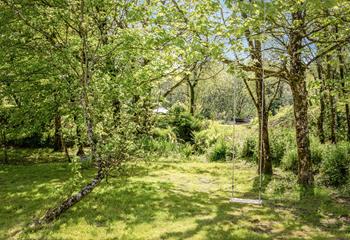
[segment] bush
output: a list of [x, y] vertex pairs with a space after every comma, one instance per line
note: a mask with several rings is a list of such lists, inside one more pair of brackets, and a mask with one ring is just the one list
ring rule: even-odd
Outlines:
[[155, 128], [151, 130], [151, 133], [152, 137], [159, 140], [163, 140], [168, 141], [174, 143], [175, 143], [177, 139], [176, 140], [176, 135], [171, 127], [166, 127], [168, 128]]
[[212, 161], [220, 161], [225, 160], [227, 156], [230, 156], [230, 152], [231, 154], [229, 147], [226, 143], [225, 141], [218, 141], [209, 151], [209, 160]]
[[247, 138], [246, 138], [243, 144], [242, 149], [240, 155], [242, 158], [249, 159], [255, 159], [253, 158], [257, 156], [257, 148], [258, 150], [257, 144], [258, 144], [255, 138], [249, 137]]
[[190, 144], [183, 144], [180, 149], [180, 153], [186, 158], [188, 158], [192, 155], [194, 151], [193, 150], [193, 146]]
[[350, 153], [350, 143], [340, 143], [336, 145], [329, 145], [327, 148], [327, 154], [324, 154], [324, 160], [321, 165], [321, 179], [324, 184], [328, 186], [338, 187], [344, 185], [349, 179], [350, 175], [349, 171], [350, 159], [349, 155]]
[[295, 148], [287, 151], [284, 155], [281, 162], [281, 167], [285, 170], [292, 171], [295, 173], [297, 173], [298, 167], [298, 162], [297, 151]]
[[191, 113], [184, 112], [177, 115], [175, 115], [173, 119], [172, 124], [174, 128], [174, 132], [176, 133], [177, 138], [183, 141], [184, 142], [194, 143], [194, 132], [201, 130], [202, 128], [201, 120], [197, 119], [190, 114]]
[[296, 147], [295, 142], [294, 132], [287, 129], [280, 129], [282, 130], [275, 131], [271, 131], [270, 136], [270, 155], [272, 163], [276, 166], [279, 166], [285, 154], [289, 149], [294, 148]]
[[163, 139], [144, 138], [144, 139], [141, 140], [142, 144], [142, 149], [148, 152], [155, 152], [160, 155], [165, 156], [166, 156], [171, 152], [172, 152], [176, 151], [177, 147], [177, 145], [173, 143]]
[[194, 133], [194, 143], [195, 150], [199, 153], [205, 153], [205, 151], [215, 144], [220, 140], [223, 141], [224, 139], [224, 137], [219, 134], [215, 129], [213, 131], [213, 128], [208, 128], [210, 129], [207, 129], [197, 132]]
[[194, 142], [194, 132], [199, 131], [205, 127], [205, 123], [200, 119], [193, 116], [188, 112], [186, 112], [184, 107], [180, 104], [176, 104], [170, 110], [168, 115], [159, 119], [158, 126], [161, 128], [171, 128], [173, 133], [175, 133], [177, 140], [193, 144]]
[[310, 146], [311, 154], [311, 159], [313, 163], [314, 170], [318, 170], [321, 164], [324, 160], [324, 155], [327, 153], [324, 153], [324, 151], [325, 145], [320, 143], [318, 139], [314, 138], [311, 138]]

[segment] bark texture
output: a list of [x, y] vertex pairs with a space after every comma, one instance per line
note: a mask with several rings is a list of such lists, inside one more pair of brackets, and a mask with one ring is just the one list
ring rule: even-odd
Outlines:
[[313, 176], [309, 137], [308, 118], [308, 93], [306, 87], [306, 82], [305, 75], [306, 67], [303, 62], [301, 54], [303, 48], [302, 44], [304, 25], [304, 11], [298, 10], [292, 14], [292, 20], [296, 27], [291, 28], [289, 38], [290, 39], [288, 52], [290, 57], [290, 82], [294, 103], [294, 110], [296, 134], [296, 138], [298, 154], [298, 182], [304, 187], [309, 188], [313, 186], [314, 179]]

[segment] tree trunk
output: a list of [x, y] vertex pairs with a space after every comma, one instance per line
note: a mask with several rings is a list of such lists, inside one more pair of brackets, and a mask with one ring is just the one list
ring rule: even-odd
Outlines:
[[291, 87], [293, 93], [294, 107], [295, 124], [296, 130], [296, 137], [298, 152], [298, 179], [299, 183], [305, 186], [309, 186], [313, 185], [313, 180], [312, 167], [311, 156], [309, 146], [310, 145], [309, 140], [308, 117], [308, 105], [307, 98], [308, 94], [306, 88], [306, 84], [303, 78], [298, 80], [296, 79], [292, 82]]
[[68, 148], [64, 141], [63, 140], [63, 145], [65, 154], [68, 161], [68, 162], [72, 162], [71, 159], [70, 155], [69, 154]]
[[47, 211], [45, 215], [36, 223], [40, 225], [51, 222], [57, 218], [64, 212], [78, 202], [84, 197], [88, 194], [100, 183], [103, 178], [102, 174], [98, 173], [94, 179], [77, 193], [68, 198], [57, 207], [51, 210]]
[[336, 120], [337, 117], [336, 112], [337, 111], [336, 108], [335, 96], [332, 93], [332, 91], [330, 91], [329, 100], [330, 104], [331, 116], [331, 134], [330, 139], [332, 144], [336, 144], [337, 141], [336, 136], [337, 121]]
[[[244, 82], [257, 110], [259, 121], [259, 158], [261, 162], [262, 167], [261, 172], [269, 175], [273, 173], [272, 164], [270, 156], [269, 134], [268, 131], [268, 114], [269, 110], [266, 105], [265, 92], [265, 86], [264, 82], [265, 78], [263, 70], [262, 46], [261, 41], [257, 39], [253, 40], [251, 37], [251, 32], [248, 28], [245, 32], [245, 36], [248, 42], [251, 58], [254, 63], [254, 72], [256, 80], [255, 84], [255, 88], [256, 94], [257, 99], [255, 99], [253, 94], [249, 86], [245, 80]], [[247, 12], [242, 11], [243, 18], [248, 18]], [[258, 27], [257, 32], [262, 31]], [[258, 170], [260, 172], [260, 164]]]
[[188, 80], [189, 92], [189, 96], [190, 110], [190, 114], [193, 116], [195, 112], [195, 85], [191, 83]]
[[300, 10], [298, 10], [292, 14], [292, 20], [296, 27], [292, 28], [290, 31], [289, 39], [290, 39], [288, 51], [290, 58], [290, 82], [294, 103], [294, 110], [295, 122], [296, 136], [298, 155], [298, 182], [303, 188], [302, 195], [309, 193], [313, 194], [313, 191], [308, 191], [313, 189], [313, 185], [314, 181], [312, 167], [309, 138], [308, 119], [308, 93], [306, 88], [305, 71], [305, 66], [302, 60], [302, 51], [303, 47], [302, 44], [304, 23], [304, 13]]
[[42, 225], [50, 222], [56, 219], [64, 212], [79, 201], [93, 190], [102, 180], [105, 177], [102, 159], [99, 156], [97, 152], [97, 137], [95, 134], [94, 129], [93, 118], [91, 110], [91, 106], [89, 102], [89, 86], [92, 74], [89, 60], [89, 48], [87, 40], [87, 34], [84, 23], [85, 23], [84, 17], [85, 1], [81, 0], [80, 3], [80, 24], [79, 29], [81, 41], [82, 45], [80, 50], [81, 56], [81, 70], [82, 74], [80, 79], [81, 95], [81, 106], [85, 119], [87, 134], [91, 150], [92, 159], [96, 161], [97, 169], [97, 173], [94, 179], [87, 185], [80, 190], [79, 193], [73, 195], [69, 197], [54, 209], [47, 211], [45, 215], [38, 221], [38, 225]]
[[[271, 175], [273, 171], [272, 168], [272, 164], [270, 156], [269, 132], [268, 129], [268, 110], [266, 104], [265, 90], [264, 77], [262, 71], [255, 73], [255, 77], [260, 80], [256, 80], [256, 94], [258, 102], [257, 103], [257, 108], [259, 123], [259, 158], [261, 162], [258, 167], [260, 172], [260, 164], [261, 164], [262, 169], [261, 172], [268, 175]], [[262, 64], [259, 64], [260, 68], [258, 68], [262, 70]]]
[[[255, 87], [257, 99], [256, 105], [258, 114], [259, 124], [259, 158], [261, 162], [261, 166], [262, 168], [261, 172], [268, 175], [272, 175], [273, 171], [272, 168], [272, 164], [270, 156], [269, 132], [268, 129], [268, 108], [266, 102], [266, 95], [264, 79], [265, 77], [263, 71], [263, 63], [261, 47], [261, 42], [255, 39], [254, 44], [254, 50], [252, 53], [253, 59], [257, 60], [255, 64], [256, 69], [255, 76], [257, 80], [255, 82], [256, 87]], [[260, 164], [259, 166], [259, 172], [260, 170]]]
[[327, 77], [329, 82], [330, 80], [330, 84], [328, 88], [329, 96], [328, 94], [329, 99], [330, 109], [330, 121], [331, 119], [330, 130], [331, 134], [330, 139], [332, 144], [335, 144], [337, 140], [336, 139], [336, 114], [336, 103], [335, 96], [333, 92], [334, 88], [334, 82], [333, 84], [334, 78], [334, 74], [331, 67], [330, 62], [331, 60], [329, 55], [327, 55]]
[[[266, 111], [264, 111], [264, 116], [262, 120], [261, 116], [260, 114], [259, 121], [259, 158], [261, 161], [262, 173], [268, 175], [272, 175], [273, 170], [272, 169], [272, 164], [270, 156], [269, 132], [268, 129], [268, 115]], [[260, 163], [259, 165], [259, 172], [260, 170]], [[259, 112], [261, 112], [260, 109]]]
[[[342, 53], [342, 49], [341, 46], [338, 50], [339, 68], [340, 77], [341, 81], [342, 91], [343, 94], [346, 98], [347, 91], [346, 93], [346, 88], [345, 83], [346, 85], [345, 78], [345, 72], [344, 65], [345, 65]], [[348, 102], [346, 102], [345, 105], [345, 110], [347, 126], [347, 140], [350, 141], [350, 110]]]
[[347, 139], [350, 143], [350, 110], [348, 102], [345, 106], [346, 110], [347, 127]]
[[325, 91], [324, 93], [325, 87], [325, 85], [324, 80], [322, 74], [322, 67], [320, 62], [318, 60], [317, 64], [317, 68], [318, 76], [320, 83], [319, 98], [320, 96], [320, 114], [317, 122], [318, 128], [319, 139], [321, 144], [324, 144], [325, 142], [324, 124], [325, 116], [325, 104], [324, 97]]
[[82, 138], [82, 131], [77, 119], [77, 117], [78, 116], [74, 115], [74, 120], [76, 127], [76, 134], [77, 140], [78, 150], [76, 154], [78, 156], [82, 158], [84, 158], [86, 156], [84, 150], [84, 146]]
[[54, 151], [60, 151], [62, 152], [64, 150], [62, 138], [62, 129], [61, 120], [61, 116], [60, 114], [56, 114], [54, 121], [55, 121], [55, 125], [54, 142]]

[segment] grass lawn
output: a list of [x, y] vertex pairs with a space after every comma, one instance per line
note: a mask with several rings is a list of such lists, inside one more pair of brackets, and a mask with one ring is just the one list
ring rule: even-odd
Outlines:
[[[21, 235], [13, 235], [17, 231], [24, 228], [34, 217], [43, 213], [43, 209], [51, 207], [73, 188], [70, 179], [73, 174], [70, 167], [65, 163], [54, 163], [23, 166], [0, 166], [0, 239], [128, 239], [132, 240], [143, 239], [342, 239], [350, 239], [350, 200], [339, 197], [327, 189], [316, 189], [316, 197], [299, 202], [294, 176], [279, 171], [270, 181], [264, 181], [264, 205], [260, 206], [229, 203], [231, 170], [229, 163], [207, 163], [198, 159], [175, 162], [171, 157], [152, 162], [130, 165], [127, 172], [132, 177], [122, 176], [110, 178], [108, 183], [104, 182], [82, 201], [64, 214], [55, 223], [35, 232], [26, 232]], [[237, 197], [257, 197], [255, 168], [243, 162], [238, 162], [236, 172]], [[84, 170], [84, 179], [93, 174], [91, 170]]]

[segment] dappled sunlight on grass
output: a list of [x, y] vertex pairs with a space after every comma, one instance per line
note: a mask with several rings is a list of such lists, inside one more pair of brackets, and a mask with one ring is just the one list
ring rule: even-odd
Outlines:
[[[231, 184], [231, 163], [186, 162], [178, 163], [152, 161], [127, 167], [125, 172], [129, 177], [119, 175], [109, 179], [109, 183], [104, 182], [82, 201], [65, 213], [55, 222], [36, 232], [28, 232], [20, 236], [24, 239], [32, 238], [37, 239], [257, 239], [314, 238], [318, 239], [341, 238], [345, 239], [350, 237], [350, 228], [346, 220], [350, 213], [349, 202], [337, 203], [331, 198], [328, 190], [317, 190], [315, 198], [299, 201], [297, 193], [289, 193], [297, 190], [286, 183], [293, 181], [290, 176], [280, 172], [265, 184], [264, 206], [229, 203]], [[5, 200], [0, 212], [1, 218], [0, 236], [7, 236], [30, 222], [33, 216], [52, 206], [62, 197], [55, 190], [64, 184], [72, 174], [64, 164], [43, 164], [31, 168], [30, 166], [22, 167], [12, 166], [1, 169], [0, 187], [1, 195]], [[243, 162], [237, 162], [236, 179], [237, 197], [257, 197], [256, 180], [256, 169], [250, 164]], [[281, 187], [276, 181], [286, 185]]]
[[[48, 148], [39, 148], [35, 149], [31, 148], [9, 148], [8, 151], [8, 160], [9, 164], [28, 164], [45, 163], [52, 162], [50, 163], [66, 162], [68, 161], [64, 153], [62, 152], [54, 152], [52, 149]], [[0, 149], [0, 162], [3, 162], [3, 149]], [[74, 155], [74, 149], [70, 149], [71, 155]]]

